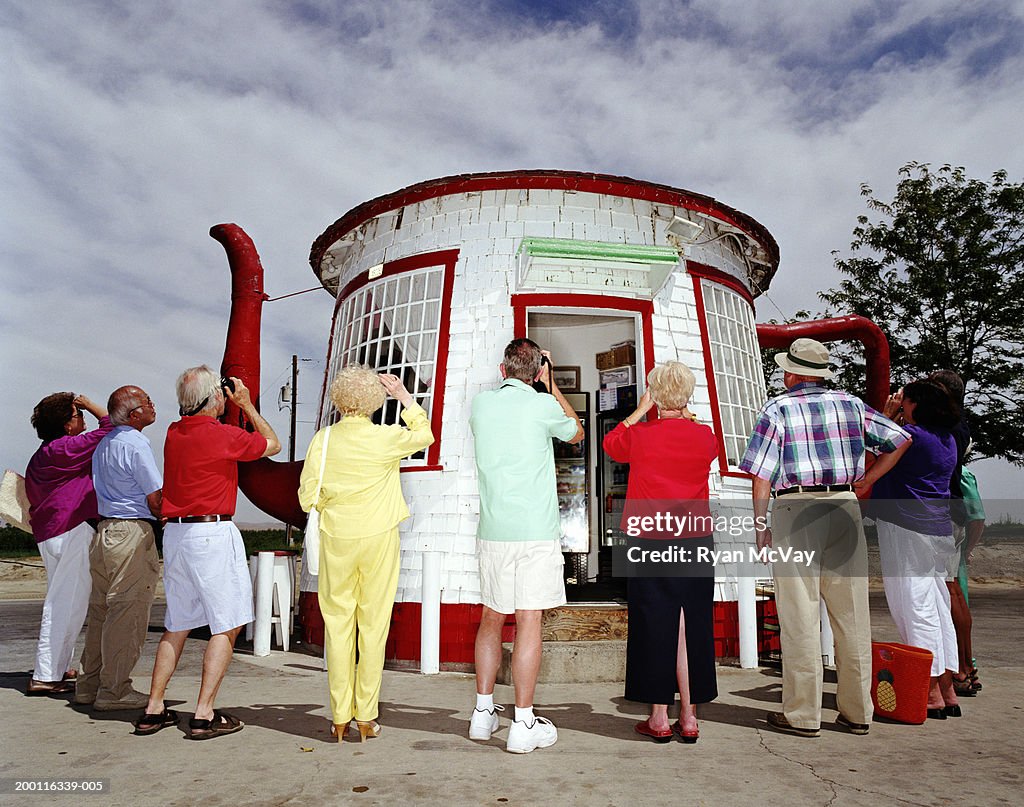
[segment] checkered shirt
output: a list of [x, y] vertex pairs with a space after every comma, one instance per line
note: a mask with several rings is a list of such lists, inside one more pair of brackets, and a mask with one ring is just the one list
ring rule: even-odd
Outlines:
[[803, 382], [765, 403], [760, 412], [739, 467], [757, 477], [769, 480], [775, 490], [801, 485], [834, 485], [851, 484], [863, 476], [865, 447], [881, 453], [891, 453], [909, 438], [907, 432], [854, 396], [827, 388], [814, 382]]

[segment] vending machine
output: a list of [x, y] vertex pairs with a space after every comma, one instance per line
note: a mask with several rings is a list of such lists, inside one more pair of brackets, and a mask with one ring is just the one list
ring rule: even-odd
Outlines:
[[[598, 453], [597, 468], [597, 491], [600, 511], [598, 520], [600, 541], [598, 581], [605, 583], [612, 581], [612, 547], [624, 545], [626, 537], [620, 526], [625, 501], [629, 475], [629, 465], [613, 460], [601, 449]], [[632, 409], [617, 409], [600, 413], [597, 417], [597, 433], [602, 444], [606, 434], [616, 427]]]
[[566, 569], [569, 583], [583, 586], [587, 580], [587, 557], [590, 550], [590, 510], [591, 478], [589, 458], [590, 454], [590, 393], [564, 393], [566, 399], [576, 412], [584, 429], [584, 439], [578, 443], [570, 444], [557, 440], [554, 443], [556, 482], [561, 524], [561, 549], [566, 555]]

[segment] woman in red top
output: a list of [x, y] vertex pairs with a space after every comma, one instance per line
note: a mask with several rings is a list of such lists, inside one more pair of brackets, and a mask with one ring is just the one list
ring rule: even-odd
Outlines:
[[[622, 527], [629, 537], [628, 630], [625, 698], [651, 704], [649, 719], [635, 725], [636, 732], [657, 742], [668, 742], [675, 731], [685, 743], [697, 742], [696, 704], [713, 701], [717, 696], [713, 634], [714, 569], [710, 561], [702, 562], [697, 549], [711, 549], [713, 529], [708, 506], [709, 467], [717, 455], [717, 441], [711, 429], [698, 423], [686, 407], [696, 382], [691, 369], [675, 361], [653, 368], [648, 377], [648, 386], [635, 411], [604, 437], [603, 448], [613, 460], [631, 465]], [[680, 719], [670, 727], [667, 708], [674, 703], [676, 692], [680, 694]], [[663, 560], [642, 564], [642, 550], [657, 550]], [[642, 423], [638, 422], [656, 404], [660, 419]]]

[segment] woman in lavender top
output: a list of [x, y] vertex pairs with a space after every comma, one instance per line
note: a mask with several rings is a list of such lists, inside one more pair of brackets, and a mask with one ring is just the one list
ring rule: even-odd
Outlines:
[[[69, 669], [76, 641], [85, 619], [91, 587], [88, 551], [94, 530], [88, 521], [98, 519], [97, 501], [92, 482], [92, 456], [102, 437], [113, 429], [106, 410], [83, 395], [62, 392], [46, 396], [34, 409], [30, 422], [43, 442], [29, 462], [26, 473], [26, 491], [29, 499], [31, 527], [47, 572], [47, 592], [44, 602], [34, 673], [28, 685], [28, 694], [60, 694], [74, 691], [73, 673]], [[99, 427], [86, 433], [85, 414], [86, 410], [99, 419]]]
[[951, 430], [960, 420], [960, 409], [945, 389], [929, 381], [915, 381], [890, 398], [883, 413], [901, 422], [912, 437], [912, 445], [893, 468], [874, 483], [871, 495], [872, 512], [876, 520], [884, 586], [889, 609], [904, 643], [932, 651], [931, 687], [928, 702], [928, 717], [940, 719], [961, 714], [951, 678], [960, 665], [945, 576], [947, 560], [955, 551], [949, 504], [951, 476], [957, 465], [957, 446]]

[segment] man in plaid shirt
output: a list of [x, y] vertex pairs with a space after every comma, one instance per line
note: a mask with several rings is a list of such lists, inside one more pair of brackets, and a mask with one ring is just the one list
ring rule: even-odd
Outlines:
[[[873, 710], [870, 695], [871, 659], [865, 539], [854, 486], [865, 474], [865, 448], [878, 453], [881, 472], [888, 470], [911, 444], [907, 432], [853, 396], [824, 387], [821, 381], [832, 377], [827, 347], [812, 339], [797, 339], [786, 353], [776, 354], [775, 360], [783, 369], [786, 392], [766, 402], [761, 410], [739, 467], [753, 475], [754, 516], [765, 525], [770, 495], [777, 498], [772, 514], [774, 527], [755, 530], [758, 550], [772, 553], [783, 662], [782, 712], [768, 713], [767, 723], [775, 729], [805, 737], [820, 736], [822, 681], [819, 599], [825, 600], [836, 643], [838, 723], [854, 734], [867, 735]], [[799, 550], [812, 558], [809, 564], [792, 560], [789, 550]]]

